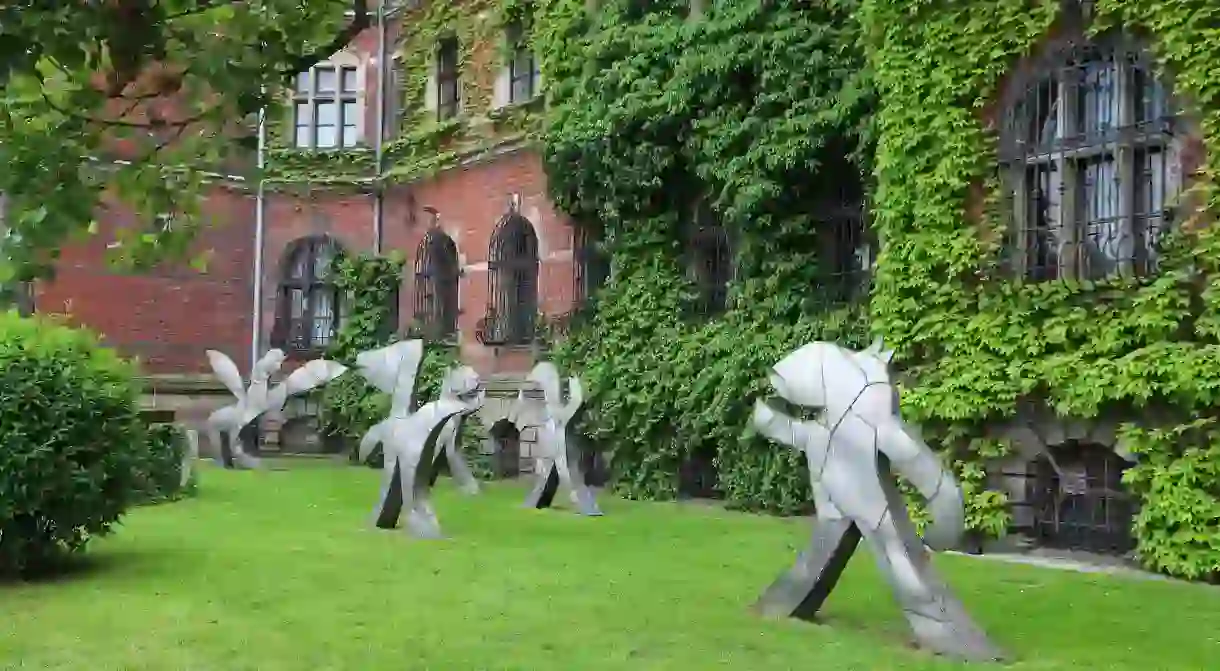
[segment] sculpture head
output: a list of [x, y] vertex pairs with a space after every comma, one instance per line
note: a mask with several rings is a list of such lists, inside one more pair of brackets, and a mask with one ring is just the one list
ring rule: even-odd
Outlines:
[[285, 353], [280, 349], [276, 348], [269, 351], [255, 363], [251, 373], [251, 382], [266, 382], [271, 376], [280, 369], [286, 358]]
[[552, 362], [541, 362], [536, 365], [527, 376], [528, 380], [536, 384], [542, 389], [546, 405], [558, 405], [562, 403], [562, 396], [560, 376], [557, 368]]
[[468, 406], [472, 412], [478, 409], [483, 405], [485, 394], [478, 375], [470, 366], [457, 366], [448, 371], [442, 383], [441, 398], [455, 400]]
[[832, 417], [840, 415], [850, 407], [864, 389], [872, 385], [889, 385], [888, 365], [893, 352], [884, 350], [879, 338], [869, 348], [856, 352], [828, 342], [816, 342], [807, 344], [786, 356], [775, 365], [769, 375], [769, 381], [776, 395], [791, 404], [807, 408], [824, 410]]

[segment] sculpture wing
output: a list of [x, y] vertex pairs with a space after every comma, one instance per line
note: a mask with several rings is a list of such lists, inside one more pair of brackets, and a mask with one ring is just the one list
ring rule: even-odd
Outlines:
[[206, 354], [214, 373], [220, 382], [240, 401], [245, 399], [246, 393], [240, 372], [235, 364], [228, 356], [221, 352], [208, 349]]
[[418, 339], [399, 342], [382, 348], [361, 353], [356, 358], [356, 366], [361, 375], [373, 386], [379, 390], [392, 396], [392, 414], [401, 415], [410, 410], [416, 378], [423, 356], [423, 341]]
[[336, 362], [320, 359], [309, 362], [292, 372], [285, 381], [272, 388], [268, 393], [269, 408], [276, 409], [282, 409], [288, 397], [308, 391], [325, 384], [338, 377], [347, 371], [346, 367]]
[[[372, 453], [375, 447], [384, 440], [383, 433], [385, 426], [384, 422], [375, 425], [369, 429], [360, 441], [358, 452], [358, 458], [360, 462], [366, 461]], [[387, 465], [387, 468], [391, 467]]]

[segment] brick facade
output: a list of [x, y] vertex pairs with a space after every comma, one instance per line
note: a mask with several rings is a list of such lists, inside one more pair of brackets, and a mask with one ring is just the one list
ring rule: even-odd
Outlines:
[[138, 226], [136, 214], [124, 206], [106, 206], [99, 214], [99, 233], [83, 242], [64, 247], [54, 281], [40, 283], [36, 292], [36, 307], [39, 313], [64, 315], [70, 323], [86, 326], [98, 332], [104, 341], [128, 356], [140, 357], [144, 372], [152, 375], [211, 373], [203, 350], [210, 348], [226, 352], [243, 369], [248, 368], [251, 328], [254, 198], [245, 191], [218, 187], [206, 195], [203, 205], [205, 224], [195, 249], [211, 253], [207, 269], [202, 273], [183, 264], [168, 264], [151, 271], [130, 274], [111, 269], [106, 262], [107, 246], [117, 228]]

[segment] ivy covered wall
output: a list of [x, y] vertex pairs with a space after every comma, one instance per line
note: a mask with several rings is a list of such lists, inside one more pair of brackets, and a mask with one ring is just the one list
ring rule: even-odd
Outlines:
[[[1113, 413], [1130, 421], [1121, 431], [1140, 459], [1125, 478], [1142, 505], [1135, 523], [1139, 560], [1152, 569], [1195, 579], [1220, 576], [1220, 437], [1215, 424], [1220, 358], [1217, 337], [1217, 235], [1206, 223], [1218, 203], [1214, 182], [1219, 160], [1210, 152], [1161, 251], [1161, 269], [1149, 278], [1033, 283], [1012, 280], [1001, 262], [1006, 221], [1000, 210], [996, 130], [989, 117], [1004, 78], [1054, 30], [1064, 4], [1058, 0], [862, 0], [819, 4], [776, 2], [711, 3], [699, 21], [684, 21], [685, 3], [650, 3], [646, 15], [627, 2], [605, 2], [594, 17], [558, 0], [543, 4], [550, 23], [543, 50], [550, 89], [546, 152], [554, 196], [564, 209], [605, 222], [614, 280], [600, 293], [592, 324], [569, 339], [561, 355], [588, 377], [593, 410], [584, 429], [614, 448], [619, 490], [628, 496], [663, 497], [674, 494], [678, 464], [691, 452], [714, 451], [727, 499], [743, 507], [793, 511], [808, 501], [803, 466], [796, 456], [749, 435], [747, 406], [762, 389], [765, 367], [788, 347], [819, 337], [859, 345], [868, 331], [885, 336], [903, 370], [904, 409], [954, 465], [965, 485], [970, 528], [997, 536], [1010, 524], [1006, 496], [987, 488], [986, 468], [1009, 451], [988, 429], [1012, 417], [1021, 401], [1044, 403], [1063, 416], [1088, 418]], [[1090, 31], [1120, 28], [1148, 39], [1210, 149], [1220, 137], [1220, 84], [1214, 74], [1220, 55], [1214, 3], [1102, 0], [1094, 4]], [[882, 243], [868, 309], [818, 310], [817, 191], [844, 171], [831, 159], [846, 150], [870, 179], [872, 228]], [[709, 322], [681, 318], [691, 288], [683, 266], [681, 232], [690, 201], [704, 194], [735, 233], [735, 272], [729, 313]]]
[[[1164, 243], [1160, 270], [1149, 278], [1029, 283], [1006, 279], [999, 255], [1005, 220], [997, 206], [996, 135], [980, 112], [995, 101], [1006, 73], [1039, 45], [1072, 8], [1057, 0], [917, 3], [906, 0], [865, 0], [859, 16], [879, 94], [873, 223], [886, 243], [878, 262], [872, 304], [873, 328], [887, 337], [910, 378], [902, 407], [952, 450], [967, 451], [984, 444], [985, 426], [1013, 415], [1022, 399], [1041, 399], [1062, 416], [1087, 417], [1113, 412], [1133, 421], [1123, 429], [1140, 460], [1126, 478], [1143, 505], [1136, 522], [1139, 558], [1150, 568], [1194, 578], [1220, 576], [1220, 436], [1214, 425], [1220, 370], [1215, 274], [1219, 250], [1210, 220], [1219, 203], [1214, 180], [1220, 160], [1211, 150], [1180, 207], [1179, 225]], [[1220, 8], [1207, 1], [1102, 0], [1081, 5], [1094, 13], [1089, 29], [1095, 34], [1113, 28], [1145, 39], [1210, 150], [1220, 141], [1220, 44], [1213, 35]], [[973, 188], [984, 185], [988, 206], [977, 218], [966, 214]]]

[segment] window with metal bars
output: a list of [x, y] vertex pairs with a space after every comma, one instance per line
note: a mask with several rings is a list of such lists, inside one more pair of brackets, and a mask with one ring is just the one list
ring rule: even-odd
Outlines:
[[293, 112], [295, 133], [293, 142], [297, 148], [312, 149], [352, 148], [358, 144], [359, 114], [358, 70], [352, 66], [319, 65], [306, 72], [298, 74], [295, 82]]
[[414, 291], [414, 315], [415, 325], [425, 339], [435, 341], [447, 339], [456, 333], [458, 312], [458, 289], [460, 270], [457, 249], [453, 240], [439, 228], [432, 228], [425, 235], [418, 247], [415, 264]]
[[436, 54], [436, 72], [437, 116], [439, 120], [446, 120], [457, 116], [460, 110], [459, 42], [456, 36], [450, 36], [441, 39], [438, 43]]
[[866, 298], [868, 294], [874, 255], [874, 247], [867, 227], [863, 205], [858, 204], [837, 204], [823, 208], [817, 214], [820, 245], [818, 260], [821, 287], [816, 293], [818, 299], [828, 307], [837, 307], [850, 304]]
[[330, 237], [318, 236], [297, 240], [289, 246], [282, 268], [278, 309], [272, 340], [272, 345], [293, 353], [308, 354], [320, 353], [333, 341], [340, 324], [340, 296], [333, 279], [331, 264], [341, 248]]
[[476, 332], [477, 338], [485, 344], [524, 345], [533, 342], [538, 316], [538, 291], [537, 286], [539, 270], [538, 241], [532, 224], [513, 207], [502, 219], [493, 233], [489, 250], [488, 270], [489, 276], [489, 304], [486, 316], [482, 319]]
[[577, 309], [584, 307], [609, 278], [610, 262], [608, 255], [603, 248], [600, 227], [585, 223], [577, 223], [574, 227], [573, 255], [574, 293], [573, 307]]
[[697, 291], [696, 313], [701, 316], [713, 316], [724, 312], [728, 305], [728, 286], [732, 276], [732, 259], [727, 232], [710, 207], [704, 200], [695, 207], [693, 230], [688, 243], [688, 274]]
[[1031, 528], [1018, 530], [1029, 532], [1039, 544], [1048, 547], [1112, 554], [1123, 554], [1135, 548], [1131, 531], [1139, 502], [1122, 484], [1122, 475], [1129, 466], [1111, 450], [1103, 446], [1071, 442], [1050, 448], [1049, 452], [1029, 465], [1024, 505], [1030, 509]]
[[516, 20], [509, 24], [506, 30], [506, 37], [509, 49], [509, 103], [522, 103], [533, 99], [537, 93], [537, 82], [539, 78], [539, 70], [538, 61], [529, 43], [528, 34], [528, 26], [523, 20]]
[[1158, 79], [1144, 49], [1121, 34], [1112, 33], [1095, 40], [1080, 37], [1057, 44], [1031, 70], [1032, 76], [1018, 80], [1007, 98], [1001, 138], [1000, 156], [1013, 223], [1009, 254], [1015, 272], [1031, 280], [1096, 279], [1117, 275], [1150, 275], [1157, 270], [1159, 238], [1172, 222], [1172, 201], [1181, 186], [1175, 142], [1177, 111], [1165, 86]]

